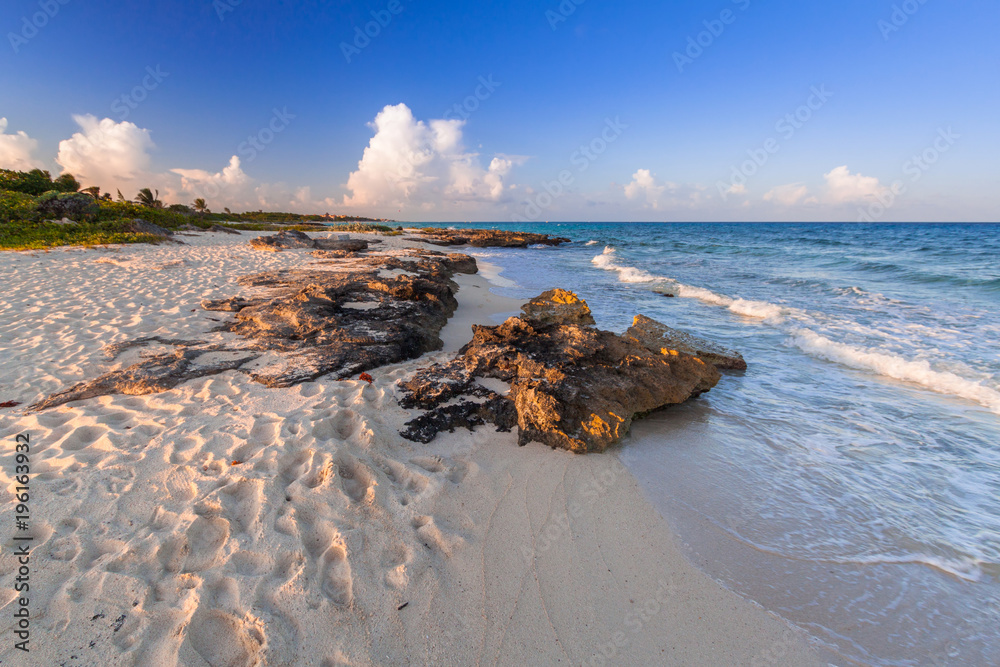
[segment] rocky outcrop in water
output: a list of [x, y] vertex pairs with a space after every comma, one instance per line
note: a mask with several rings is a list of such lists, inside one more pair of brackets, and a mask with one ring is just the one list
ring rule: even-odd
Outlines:
[[241, 285], [255, 288], [256, 297], [239, 296], [202, 303], [206, 310], [235, 313], [235, 317], [217, 329], [237, 335], [228, 345], [147, 337], [107, 349], [112, 357], [129, 348], [157, 345], [168, 350], [154, 353], [135, 364], [51, 396], [30, 408], [37, 410], [91, 397], [112, 394], [148, 394], [167, 390], [186, 380], [235, 369], [270, 387], [287, 387], [328, 375], [341, 380], [375, 368], [411, 359], [441, 347], [440, 332], [457, 307], [455, 273], [476, 273], [477, 267], [473, 257], [414, 250], [402, 255], [373, 256], [335, 262], [318, 262], [312, 268], [263, 273], [239, 279]]
[[741, 354], [715, 343], [669, 327], [642, 315], [638, 315], [625, 334], [651, 351], [667, 353], [673, 349], [682, 353], [696, 356], [720, 369], [747, 371], [747, 364]]
[[468, 245], [481, 248], [492, 247], [507, 247], [526, 248], [533, 245], [557, 246], [561, 244], [571, 242], [570, 238], [555, 237], [545, 234], [540, 234], [495, 230], [475, 230], [423, 229], [418, 232], [421, 236], [407, 239], [440, 246], [457, 246]]
[[[448, 422], [454, 406], [441, 404], [466, 395], [494, 402], [491, 411], [510, 414], [496, 407], [496, 399], [505, 399], [516, 414], [520, 445], [533, 441], [579, 453], [602, 452], [625, 437], [634, 419], [654, 410], [685, 401], [712, 389], [721, 378], [714, 366], [693, 355], [674, 350], [652, 351], [633, 338], [596, 329], [586, 303], [568, 291], [552, 290], [535, 299], [524, 308], [524, 314], [495, 327], [473, 326], [473, 339], [451, 364], [428, 369], [401, 385], [403, 406], [418, 406], [431, 411], [407, 425], [401, 436], [422, 441], [432, 436], [431, 427], [442, 430], [469, 425], [460, 419], [455, 425]], [[475, 378], [495, 378], [511, 384], [508, 397], [499, 397], [476, 383]], [[480, 410], [475, 416], [485, 418], [490, 410]]]

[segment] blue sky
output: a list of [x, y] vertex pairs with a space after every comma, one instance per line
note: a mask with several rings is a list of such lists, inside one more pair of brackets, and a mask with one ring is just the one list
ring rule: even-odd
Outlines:
[[[440, 2], [406, 0], [346, 2], [236, 0], [114, 3], [101, 0], [7, 0], [0, 8], [0, 130], [0, 167], [42, 166], [130, 196], [141, 186], [158, 187], [170, 203], [206, 196], [210, 206], [366, 214], [409, 220], [1000, 220], [1000, 189], [997, 185], [1000, 7], [988, 0], [812, 3], [751, 0], [699, 2]], [[374, 37], [354, 42], [366, 26]]]

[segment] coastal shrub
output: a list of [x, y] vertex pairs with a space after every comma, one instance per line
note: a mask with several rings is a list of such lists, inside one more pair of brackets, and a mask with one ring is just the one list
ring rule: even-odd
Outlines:
[[391, 227], [380, 224], [374, 224], [368, 223], [354, 222], [350, 223], [328, 225], [327, 228], [332, 231], [349, 232], [361, 233], [362, 232], [389, 232], [394, 231]]
[[68, 245], [85, 246], [130, 243], [155, 243], [162, 242], [164, 238], [148, 234], [135, 233], [128, 228], [129, 220], [118, 220], [114, 221], [90, 222], [63, 224], [49, 222], [15, 221], [0, 225], [0, 250], [19, 250], [42, 249]]
[[40, 196], [46, 192], [54, 190], [60, 192], [77, 192], [81, 186], [71, 174], [64, 174], [53, 181], [49, 172], [39, 169], [35, 169], [28, 172], [0, 169], [0, 190], [18, 192], [34, 196]]
[[18, 220], [30, 220], [36, 217], [36, 199], [30, 195], [21, 192], [0, 190], [0, 222], [6, 223]]
[[98, 202], [97, 221], [107, 221], [125, 218], [130, 219], [142, 219], [166, 228], [175, 228], [188, 224], [199, 224], [182, 213], [165, 209], [150, 208], [130, 201], [102, 201]]
[[53, 180], [53, 189], [66, 193], [74, 193], [80, 191], [81, 185], [72, 174], [67, 173], [60, 176]]

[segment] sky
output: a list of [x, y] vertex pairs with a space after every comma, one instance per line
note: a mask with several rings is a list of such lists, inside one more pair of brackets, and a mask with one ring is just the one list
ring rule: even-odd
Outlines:
[[0, 9], [0, 168], [43, 168], [132, 198], [141, 187], [157, 188], [166, 203], [189, 203], [202, 196], [211, 208], [345, 214], [413, 221], [1000, 221], [1000, 39], [1000, 6], [993, 0], [845, 0], [828, 4], [787, 0], [636, 1], [580, 0], [320, 2], [316, 0], [207, 0], [110, 2], [106, 0], [5, 0]]

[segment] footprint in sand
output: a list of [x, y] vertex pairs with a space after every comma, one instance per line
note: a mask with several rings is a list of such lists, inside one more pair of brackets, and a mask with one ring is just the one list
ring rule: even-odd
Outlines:
[[189, 462], [194, 455], [204, 444], [205, 440], [197, 436], [178, 439], [174, 444], [172, 453], [170, 455], [170, 463], [177, 464], [184, 464]]
[[334, 465], [330, 453], [323, 452], [315, 455], [312, 460], [312, 465], [308, 473], [302, 478], [302, 482], [308, 489], [316, 489], [322, 486], [329, 480], [332, 475]]
[[53, 559], [61, 561], [70, 562], [74, 561], [81, 552], [81, 543], [76, 531], [86, 523], [81, 519], [76, 518], [64, 520], [56, 532], [56, 536], [52, 541], [50, 549], [50, 554]]
[[86, 448], [98, 441], [108, 432], [107, 428], [100, 426], [82, 426], [77, 428], [68, 436], [62, 441], [61, 446], [64, 451], [78, 451]]
[[442, 472], [446, 469], [446, 465], [444, 461], [441, 457], [431, 456], [425, 457], [416, 457], [411, 459], [411, 462], [429, 472], [434, 473]]
[[233, 521], [238, 532], [251, 534], [258, 521], [264, 498], [264, 480], [259, 480], [242, 479], [221, 489], [219, 494], [227, 508], [227, 514]]
[[462, 538], [455, 536], [450, 537], [445, 535], [436, 524], [434, 518], [430, 516], [419, 516], [414, 519], [412, 524], [416, 531], [418, 537], [426, 547], [446, 558], [450, 558], [454, 550], [463, 544]]
[[375, 480], [371, 470], [351, 455], [344, 453], [338, 458], [338, 467], [342, 487], [345, 493], [353, 502], [358, 503], [364, 502], [374, 495]]
[[281, 465], [281, 476], [285, 483], [289, 485], [303, 476], [308, 469], [313, 457], [314, 451], [310, 449], [306, 449], [295, 452], [291, 452], [282, 458]]
[[199, 599], [198, 590], [202, 582], [199, 578], [188, 575], [183, 575], [157, 582], [153, 587], [153, 605], [149, 610], [145, 624], [141, 623], [129, 631], [129, 636], [138, 633], [144, 626], [148, 628], [136, 656], [135, 665], [178, 665], [178, 651], [185, 638], [185, 628], [189, 625], [191, 617], [197, 608]]
[[393, 460], [386, 460], [380, 466], [392, 483], [397, 487], [405, 491], [419, 494], [426, 490], [429, 484], [429, 480], [426, 476], [408, 469], [403, 463]]
[[221, 517], [208, 518], [204, 517], [197, 517], [188, 529], [186, 537], [190, 550], [184, 565], [184, 572], [199, 572], [213, 567], [216, 563], [219, 553], [229, 538], [230, 532], [230, 525], [228, 521]]
[[335, 604], [339, 606], [350, 606], [353, 600], [353, 584], [351, 568], [347, 558], [346, 548], [339, 545], [332, 545], [323, 555], [320, 560], [321, 582], [321, 587], [325, 595]]
[[362, 423], [361, 418], [353, 410], [342, 409], [333, 416], [317, 420], [313, 428], [313, 435], [318, 441], [323, 442], [335, 439], [347, 440], [357, 432]]

